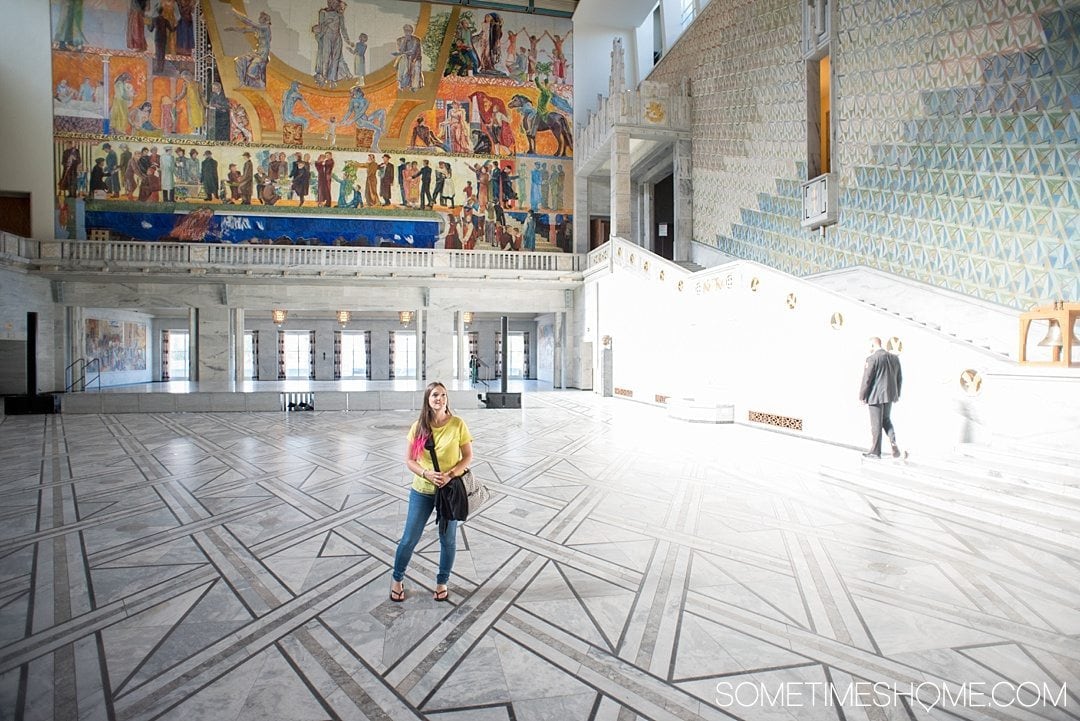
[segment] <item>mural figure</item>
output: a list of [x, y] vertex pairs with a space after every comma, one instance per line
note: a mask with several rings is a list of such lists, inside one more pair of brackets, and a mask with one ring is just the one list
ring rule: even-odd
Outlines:
[[480, 67], [480, 59], [474, 47], [474, 41], [476, 29], [472, 21], [471, 12], [467, 11], [461, 14], [455, 33], [455, 38], [452, 45], [452, 51], [447, 63], [444, 75], [473, 76]]
[[552, 35], [545, 30], [545, 34], [551, 39], [554, 47], [551, 54], [552, 60], [552, 73], [559, 84], [565, 84], [566, 80], [568, 64], [563, 49], [563, 43], [572, 35], [572, 29], [563, 36], [556, 34]]
[[139, 51], [148, 50], [145, 35], [146, 17], [149, 0], [131, 0], [128, 13], [127, 30], [127, 45], [129, 49]]
[[420, 40], [414, 33], [413, 25], [407, 24], [403, 26], [403, 35], [397, 38], [397, 50], [391, 54], [396, 57], [394, 61], [396, 67], [399, 90], [415, 91], [423, 87], [424, 83], [422, 71], [422, 45]]
[[445, 150], [445, 141], [441, 138], [430, 128], [426, 125], [424, 116], [420, 115], [415, 120], [409, 144], [412, 147], [433, 147]]
[[212, 157], [212, 153], [209, 149], [203, 153], [204, 158], [201, 165], [201, 172], [200, 177], [205, 194], [205, 200], [210, 201], [214, 199], [219, 199], [218, 162]]
[[386, 109], [378, 109], [368, 114], [369, 103], [362, 88], [358, 85], [350, 89], [350, 96], [349, 105], [346, 113], [338, 125], [343, 126], [353, 125], [358, 128], [365, 128], [370, 129], [374, 132], [372, 146], [374, 150], [379, 150], [379, 142], [386, 123]]
[[165, 57], [171, 35], [175, 30], [174, 26], [165, 15], [164, 6], [158, 6], [157, 12], [148, 25], [153, 32], [154, 40], [154, 56], [153, 73], [158, 74], [163, 74], [165, 70]]
[[134, 99], [135, 93], [133, 81], [130, 75], [124, 71], [115, 79], [113, 85], [114, 90], [110, 112], [110, 132], [118, 134], [125, 134], [129, 133], [128, 116], [130, 106]]
[[299, 104], [315, 117], [319, 116], [310, 106], [304, 98], [299, 89], [299, 82], [293, 81], [283, 96], [282, 103], [282, 118], [284, 122], [297, 124], [306, 130], [309, 122], [308, 119], [295, 113], [295, 108]]
[[253, 36], [253, 48], [251, 52], [235, 58], [236, 74], [242, 85], [248, 87], [264, 89], [266, 85], [266, 70], [269, 58], [271, 38], [271, 19], [268, 13], [261, 11], [257, 23], [245, 15], [234, 9], [233, 13], [242, 25], [226, 27], [226, 31], [239, 32]]
[[450, 146], [450, 152], [458, 153], [471, 151], [470, 128], [464, 105], [452, 102], [447, 102], [446, 111], [447, 138]]
[[197, 0], [177, 0], [179, 15], [176, 25], [175, 44], [177, 54], [190, 56], [194, 48], [194, 16]]
[[[190, 133], [200, 135], [205, 133], [205, 102], [203, 98], [201, 86], [194, 82], [191, 71], [185, 70], [181, 72], [182, 87], [177, 91], [175, 99], [176, 105], [184, 100]], [[134, 93], [132, 89], [132, 98]]]
[[350, 78], [351, 74], [343, 55], [344, 47], [351, 45], [345, 25], [344, 16], [345, 4], [343, 0], [327, 0], [327, 6], [319, 11], [317, 24], [310, 28], [316, 37], [317, 49], [314, 77], [317, 84], [321, 87], [335, 87], [339, 81]]
[[480, 64], [481, 70], [491, 73], [502, 73], [496, 69], [501, 59], [502, 50], [501, 45], [503, 30], [503, 21], [497, 13], [493, 12], [485, 14], [482, 24], [482, 43], [483, 51], [480, 56]]
[[514, 94], [507, 106], [512, 109], [517, 109], [522, 116], [522, 122], [521, 126], [528, 140], [528, 154], [536, 155], [536, 137], [539, 132], [551, 132], [557, 143], [556, 155], [565, 156], [573, 148], [572, 135], [569, 123], [563, 114], [547, 110], [542, 118], [530, 99], [520, 94]]
[[66, 0], [54, 38], [60, 50], [76, 50], [82, 47], [86, 41], [82, 28], [83, 20], [83, 0]]
[[78, 178], [81, 161], [81, 154], [74, 141], [68, 141], [67, 146], [62, 155], [61, 161], [62, 173], [59, 182], [59, 189], [65, 192], [68, 197], [75, 197], [77, 193]]
[[354, 75], [358, 83], [364, 83], [366, 74], [366, 56], [368, 37], [367, 33], [360, 33], [355, 44], [348, 47], [349, 51], [354, 54]]

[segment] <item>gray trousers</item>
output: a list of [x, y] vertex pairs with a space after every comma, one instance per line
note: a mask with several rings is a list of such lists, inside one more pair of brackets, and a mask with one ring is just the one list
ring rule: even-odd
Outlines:
[[894, 451], [897, 449], [894, 428], [890, 418], [892, 402], [880, 404], [872, 404], [868, 405], [871, 422], [872, 445], [869, 452], [877, 455], [881, 454], [882, 430], [887, 435]]

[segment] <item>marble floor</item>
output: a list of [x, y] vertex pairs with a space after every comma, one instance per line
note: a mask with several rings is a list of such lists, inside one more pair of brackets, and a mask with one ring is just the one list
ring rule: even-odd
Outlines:
[[857, 451], [740, 425], [689, 424], [670, 419], [659, 409], [581, 392], [528, 392], [523, 410], [459, 409], [476, 437], [476, 470], [494, 492], [491, 504], [461, 528], [449, 604], [430, 598], [438, 556], [435, 529], [428, 527], [405, 583], [410, 597], [400, 605], [389, 601], [390, 565], [404, 519], [408, 480], [402, 459], [412, 412], [207, 413], [0, 417], [0, 719], [203, 720], [431, 719], [445, 721], [776, 719], [1078, 719], [1080, 709], [1080, 455], [1034, 458], [972, 447], [945, 457], [865, 461]]

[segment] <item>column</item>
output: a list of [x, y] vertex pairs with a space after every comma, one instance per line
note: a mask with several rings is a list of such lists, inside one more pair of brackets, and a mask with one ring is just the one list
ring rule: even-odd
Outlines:
[[315, 380], [334, 380], [334, 366], [333, 353], [334, 347], [334, 333], [342, 327], [336, 323], [330, 323], [323, 321], [318, 321], [314, 323], [315, 337]]
[[457, 380], [468, 382], [469, 370], [467, 359], [468, 340], [466, 334], [464, 319], [464, 311], [459, 310], [456, 315], [457, 359]]
[[654, 211], [655, 189], [654, 184], [650, 182], [642, 183], [642, 221], [641, 225], [642, 231], [641, 246], [650, 251], [655, 252], [653, 240], [654, 222]]
[[573, 242], [572, 253], [589, 253], [589, 205], [588, 176], [575, 174], [574, 178], [573, 219], [572, 227], [573, 235]]
[[233, 356], [234, 360], [233, 367], [234, 372], [233, 377], [238, 384], [244, 382], [245, 338], [245, 311], [241, 308], [231, 309], [232, 319], [232, 333], [234, 341], [233, 350]]
[[630, 235], [627, 239], [638, 245], [642, 245], [642, 184], [637, 182], [631, 181], [631, 231]]
[[425, 327], [426, 323], [425, 314], [425, 309], [421, 307], [415, 311], [415, 323], [416, 345], [417, 356], [416, 359], [416, 379], [418, 382], [426, 379], [426, 360], [427, 356], [425, 338]]
[[556, 312], [553, 332], [554, 337], [553, 380], [553, 388], [560, 389], [564, 387], [564, 379], [565, 375], [564, 362], [564, 347], [563, 338], [566, 312]]
[[453, 342], [454, 314], [453, 310], [432, 307], [425, 311], [427, 334], [425, 356], [428, 382], [438, 381], [446, 383], [453, 378]]
[[188, 380], [196, 383], [199, 379], [199, 312], [198, 308], [189, 308], [188, 330], [189, 344], [188, 367]]
[[632, 238], [631, 215], [631, 206], [632, 202], [631, 185], [630, 133], [627, 129], [616, 127], [612, 134], [610, 174], [611, 188], [611, 236], [627, 239]]
[[693, 201], [691, 143], [690, 139], [678, 139], [674, 145], [674, 252], [673, 257], [675, 261], [685, 261], [690, 260], [693, 235]]
[[[67, 311], [67, 347], [63, 357], [66, 359], [64, 363], [65, 368], [79, 359], [85, 357], [85, 324], [82, 306], [68, 306]], [[85, 379], [80, 380], [79, 366], [73, 366], [70, 372], [70, 377], [64, 377], [63, 382], [66, 388], [70, 383], [74, 391], [85, 391]]]
[[230, 376], [230, 309], [225, 306], [198, 308], [198, 361], [197, 365], [200, 390], [228, 390]]

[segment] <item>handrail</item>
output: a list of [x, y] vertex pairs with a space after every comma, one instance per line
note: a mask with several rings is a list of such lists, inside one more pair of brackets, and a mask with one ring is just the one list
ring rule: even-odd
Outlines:
[[[88, 362], [85, 358], [79, 357], [65, 368], [65, 377], [72, 377], [71, 382], [65, 387], [65, 392], [72, 392], [76, 386], [82, 386], [78, 389], [83, 392], [87, 385], [96, 381], [97, 385], [97, 389], [100, 393], [101, 387], [101, 364], [99, 358], [91, 358]], [[81, 364], [77, 379], [74, 374], [74, 367]], [[95, 373], [94, 377], [88, 379], [89, 373]]]

